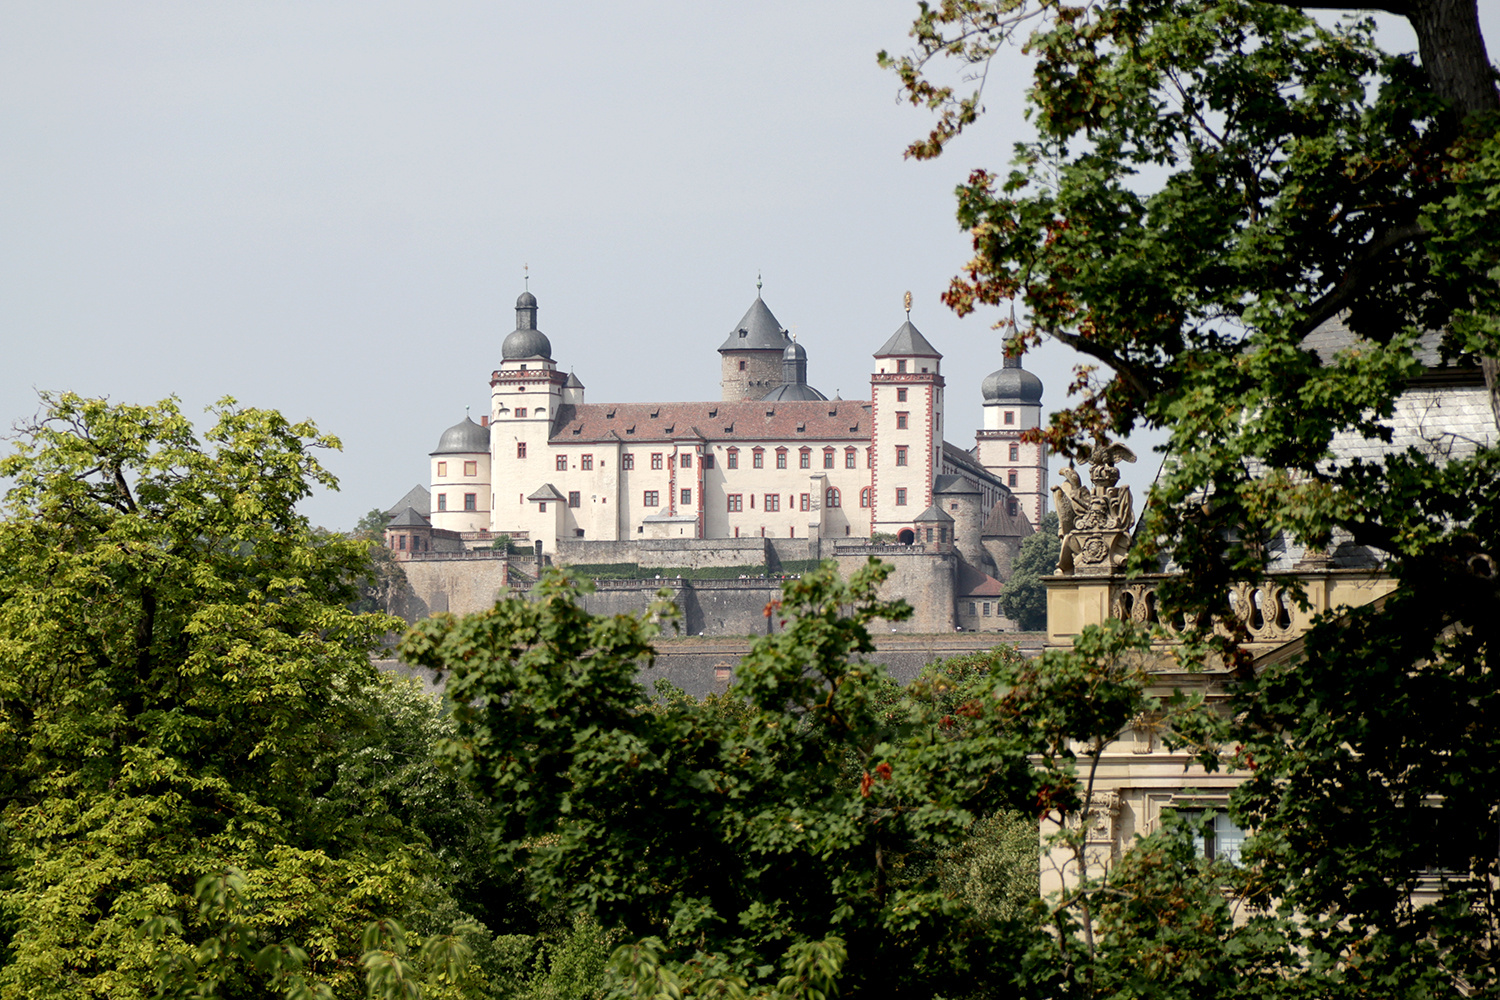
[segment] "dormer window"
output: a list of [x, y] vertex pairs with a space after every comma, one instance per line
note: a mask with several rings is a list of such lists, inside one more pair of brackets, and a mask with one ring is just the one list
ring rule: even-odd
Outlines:
[[526, 366], [522, 364], [521, 369], [524, 372], [526, 370]]

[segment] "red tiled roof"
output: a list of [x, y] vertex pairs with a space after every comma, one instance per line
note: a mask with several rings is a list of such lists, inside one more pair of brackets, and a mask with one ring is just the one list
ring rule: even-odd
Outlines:
[[966, 562], [960, 561], [958, 568], [958, 578], [956, 582], [957, 596], [961, 598], [978, 597], [995, 597], [1000, 595], [1004, 586], [1000, 581], [969, 566]]
[[868, 442], [870, 438], [870, 402], [844, 401], [763, 401], [560, 405], [555, 430], [550, 438], [553, 444], [614, 441], [663, 443], [687, 439], [721, 442], [794, 442], [798, 440]]

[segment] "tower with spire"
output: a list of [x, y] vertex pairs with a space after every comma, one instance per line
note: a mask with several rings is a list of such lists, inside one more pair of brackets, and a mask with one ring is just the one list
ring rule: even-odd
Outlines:
[[910, 299], [907, 295], [907, 319], [874, 354], [876, 371], [872, 375], [872, 484], [871, 531], [897, 533], [933, 503], [934, 474], [941, 468], [943, 439], [944, 381], [940, 371], [941, 355], [910, 321]]
[[718, 350], [721, 355], [721, 400], [727, 402], [759, 399], [783, 384], [783, 356], [794, 343], [763, 301], [760, 294], [762, 283], [758, 277], [756, 285], [758, 296]]

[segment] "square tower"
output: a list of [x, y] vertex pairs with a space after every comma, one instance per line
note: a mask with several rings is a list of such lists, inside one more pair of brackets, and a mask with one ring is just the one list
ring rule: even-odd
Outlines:
[[908, 319], [874, 355], [876, 363], [872, 379], [872, 486], [871, 531], [897, 534], [910, 528], [914, 517], [931, 505], [934, 477], [940, 466], [943, 436], [943, 380], [940, 370], [941, 355]]

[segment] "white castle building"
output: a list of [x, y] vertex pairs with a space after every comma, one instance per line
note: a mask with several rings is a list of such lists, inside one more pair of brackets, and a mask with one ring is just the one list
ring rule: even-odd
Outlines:
[[551, 555], [573, 540], [729, 539], [750, 537], [828, 539], [885, 537], [907, 545], [936, 545], [957, 553], [967, 568], [965, 594], [995, 595], [1021, 537], [1029, 535], [1047, 509], [1047, 457], [1043, 446], [1021, 441], [1022, 432], [1040, 426], [1042, 383], [1012, 359], [983, 380], [984, 424], [972, 449], [946, 441], [942, 355], [908, 319], [875, 350], [869, 400], [830, 400], [807, 383], [807, 352], [782, 327], [759, 295], [721, 346], [721, 399], [706, 402], [588, 403], [582, 381], [559, 368], [550, 339], [537, 327], [538, 301], [528, 290], [516, 302], [516, 327], [502, 342], [500, 366], [490, 375], [491, 411], [478, 424], [467, 418], [444, 432], [431, 456], [430, 510], [398, 511], [390, 532], [393, 549], [483, 545], [502, 533]]

